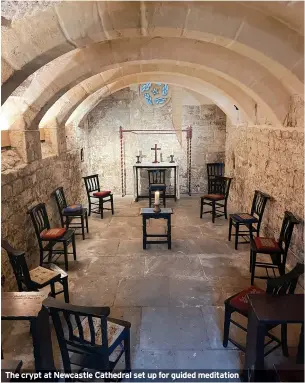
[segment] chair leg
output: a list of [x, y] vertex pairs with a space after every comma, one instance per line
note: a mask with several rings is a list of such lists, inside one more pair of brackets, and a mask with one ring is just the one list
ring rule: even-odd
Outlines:
[[252, 251], [252, 256], [251, 271], [251, 285], [255, 284], [254, 283], [255, 273], [256, 257], [256, 252]]
[[236, 228], [235, 233], [235, 248], [236, 250], [238, 249], [238, 245], [239, 229], [239, 223], [236, 223], [235, 230]]
[[131, 360], [130, 343], [130, 330], [128, 327], [127, 331], [127, 335], [125, 339], [124, 340], [125, 359], [125, 371], [127, 372], [131, 371]]
[[231, 241], [232, 226], [232, 218], [230, 218], [229, 223], [229, 229], [228, 240]]
[[250, 258], [249, 269], [250, 273], [252, 269], [252, 260], [253, 254], [252, 256], [252, 251], [250, 248]]
[[112, 215], [114, 215], [114, 208], [113, 195], [110, 196], [111, 203], [111, 207]]
[[202, 218], [203, 212], [203, 198], [201, 198], [200, 209], [200, 218]]
[[212, 221], [214, 224], [215, 220], [216, 212], [216, 208], [215, 201], [212, 201]]
[[89, 217], [91, 214], [91, 202], [89, 198]]
[[166, 201], [165, 190], [163, 193], [163, 206], [165, 209], [166, 205]]
[[72, 241], [73, 255], [74, 260], [76, 260], [76, 245], [75, 236], [75, 232], [72, 237]]
[[66, 303], [69, 303], [69, 297], [68, 280], [68, 276], [61, 279], [63, 280], [61, 280], [62, 284], [64, 293], [64, 299]]
[[103, 198], [100, 198], [99, 201], [99, 207], [100, 211], [101, 219], [103, 219]]
[[81, 222], [82, 236], [83, 240], [85, 240], [85, 231], [84, 222], [84, 218], [82, 214], [81, 217]]
[[149, 190], [149, 206], [151, 209], [151, 196], [152, 198], [151, 194], [151, 190]]
[[227, 202], [225, 202], [224, 207], [224, 211], [225, 219], [227, 219]]
[[225, 308], [224, 325], [223, 342], [223, 347], [227, 347], [229, 338], [229, 333], [231, 318], [231, 312], [229, 309], [227, 304], [225, 302]]
[[289, 357], [288, 349], [287, 336], [287, 323], [281, 325], [281, 334], [282, 350], [283, 354], [285, 357]]
[[67, 243], [65, 242], [63, 242], [64, 252], [64, 259], [65, 267], [65, 271], [68, 271], [68, 254]]
[[88, 215], [87, 211], [85, 216], [86, 224], [86, 228], [88, 234], [89, 232], [88, 219]]
[[56, 297], [55, 284], [54, 282], [51, 282], [50, 285], [51, 294], [50, 295], [54, 298]]

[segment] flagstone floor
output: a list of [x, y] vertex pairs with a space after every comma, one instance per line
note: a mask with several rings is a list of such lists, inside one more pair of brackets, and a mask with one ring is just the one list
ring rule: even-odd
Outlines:
[[[103, 221], [96, 215], [89, 219], [89, 234], [84, 241], [77, 235], [77, 261], [69, 260], [69, 282], [71, 303], [79, 305], [111, 306], [111, 317], [124, 319], [131, 322], [132, 369], [241, 369], [243, 362], [243, 353], [230, 344], [227, 349], [223, 348], [222, 341], [224, 306], [224, 299], [250, 285], [249, 262], [249, 245], [240, 245], [239, 250], [234, 250], [233, 243], [228, 241], [228, 221], [219, 217], [213, 225], [210, 214], [204, 215], [203, 219], [199, 219], [199, 197], [182, 197], [177, 203], [170, 199], [168, 206], [174, 209], [172, 224], [172, 249], [168, 250], [166, 245], [149, 245], [147, 250], [142, 250], [142, 222], [139, 208], [147, 206], [147, 201], [133, 202], [131, 197], [115, 197], [115, 213], [112, 217], [110, 212], [106, 212]], [[30, 367], [33, 362], [31, 341], [28, 324], [18, 322], [2, 342], [5, 358], [23, 359], [25, 368]], [[289, 327], [289, 345], [293, 354], [297, 345], [299, 326]], [[165, 224], [163, 220], [150, 220], [148, 229], [154, 232], [164, 232]], [[245, 335], [231, 325], [231, 336], [245, 344]], [[53, 344], [56, 362], [59, 367], [60, 359], [56, 339], [53, 335]], [[258, 280], [257, 285], [264, 288], [266, 281]], [[276, 354], [270, 354], [269, 358], [281, 355], [280, 351]]]

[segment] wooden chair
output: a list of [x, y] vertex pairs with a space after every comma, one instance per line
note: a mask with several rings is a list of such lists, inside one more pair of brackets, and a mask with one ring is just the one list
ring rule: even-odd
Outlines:
[[208, 183], [208, 194], [213, 193], [213, 185], [215, 177], [224, 176], [225, 164], [223, 163], [207, 163], [207, 167]]
[[[232, 178], [226, 177], [216, 176], [211, 187], [212, 193], [207, 194], [201, 197], [200, 219], [202, 215], [208, 213], [212, 213], [212, 221], [214, 224], [216, 216], [217, 217], [225, 216], [225, 219], [227, 219], [227, 202]], [[212, 210], [207, 211], [203, 212], [203, 206], [205, 205], [211, 206]]]
[[156, 191], [160, 191], [162, 195], [163, 202], [163, 206], [166, 207], [166, 187], [165, 180], [166, 170], [164, 169], [148, 169], [149, 192], [149, 207], [151, 207], [152, 199], [153, 195]]
[[[298, 224], [299, 222], [293, 214], [289, 211], [285, 211], [280, 234], [278, 242], [274, 238], [258, 237], [250, 240], [250, 261], [251, 283], [252, 286], [254, 282], [254, 278], [265, 279], [271, 278], [268, 273], [268, 269], [272, 269], [275, 278], [275, 269], [277, 269], [281, 275], [285, 274], [286, 260], [290, 244], [293, 231], [295, 224]], [[257, 262], [256, 260], [257, 254], [261, 254], [270, 255], [272, 263], [262, 262]], [[265, 268], [268, 276], [255, 276], [255, 267]]]
[[[64, 271], [54, 264], [48, 264], [47, 267], [43, 267], [39, 266], [31, 270], [28, 269], [25, 257], [25, 252], [19, 251], [15, 249], [9, 244], [7, 240], [3, 239], [1, 241], [1, 247], [7, 252], [16, 280], [19, 291], [38, 291], [44, 287], [50, 285], [51, 294], [52, 298], [61, 293], [64, 293], [65, 302], [69, 303], [68, 276]], [[60, 283], [63, 288], [61, 291], [56, 292], [55, 285], [56, 282]]]
[[[252, 239], [255, 232], [258, 237], [259, 235], [260, 227], [267, 201], [272, 197], [262, 192], [255, 190], [254, 196], [253, 200], [250, 214], [246, 213], [238, 213], [230, 215], [229, 228], [229, 233], [228, 238], [231, 242], [232, 226], [236, 227], [235, 228], [235, 245], [235, 249], [237, 249], [239, 243], [250, 243], [244, 236], [249, 235]], [[242, 236], [246, 240], [242, 242], [238, 242], [238, 237]], [[246, 227], [246, 230], [240, 230], [240, 226]]]
[[[89, 217], [92, 211], [94, 213], [100, 214], [103, 220], [103, 210], [111, 210], [114, 215], [113, 195], [111, 191], [101, 191], [100, 188], [99, 178], [98, 174], [89, 176], [83, 177], [85, 184], [87, 195], [89, 207]], [[108, 202], [112, 203], [111, 204], [111, 209], [107, 208], [104, 208], [104, 203]], [[98, 206], [98, 208], [92, 209], [92, 205], [94, 206]]]
[[112, 371], [123, 354], [125, 354], [125, 367], [126, 371], [131, 371], [130, 356], [130, 323], [120, 320], [108, 318], [110, 311], [110, 307], [85, 307], [66, 304], [52, 298], [48, 298], [43, 302], [43, 306], [47, 307], [52, 317], [62, 357], [64, 370], [67, 374], [71, 372], [71, 365], [77, 366], [81, 370], [85, 368], [100, 371]]
[[[47, 213], [45, 203], [41, 203], [29, 209], [28, 214], [30, 214], [34, 227], [39, 246], [40, 252], [40, 265], [42, 265], [47, 257], [49, 264], [53, 257], [58, 256], [55, 261], [63, 254], [64, 255], [65, 269], [68, 272], [68, 254], [72, 254], [68, 250], [68, 246], [72, 243], [72, 252], [75, 261], [76, 259], [76, 254], [75, 233], [74, 229], [56, 228], [51, 229]], [[59, 244], [63, 245], [63, 249], [53, 248]], [[43, 256], [46, 251], [47, 255]]]
[[[243, 316], [248, 318], [248, 294], [266, 294], [277, 295], [294, 294], [298, 279], [304, 272], [304, 264], [298, 263], [290, 272], [285, 275], [267, 280], [267, 287], [265, 291], [257, 287], [253, 286], [238, 293], [225, 300], [224, 336], [223, 337], [223, 346], [227, 348], [228, 340], [241, 350], [245, 352], [245, 348], [237, 342], [229, 337], [230, 322], [232, 323], [247, 333], [247, 329], [235, 321], [231, 319], [232, 313], [237, 312]], [[284, 356], [288, 356], [287, 336], [287, 324], [284, 325], [281, 325], [281, 340], [269, 332], [276, 326], [272, 326], [267, 329], [266, 335], [270, 340], [264, 345], [266, 346], [274, 342], [278, 343], [263, 355], [266, 356], [281, 345]]]
[[[55, 197], [56, 202], [60, 216], [61, 223], [62, 227], [77, 229], [80, 228], [82, 231], [82, 235], [83, 241], [85, 238], [85, 226], [87, 233], [89, 232], [88, 227], [88, 216], [87, 209], [78, 204], [70, 205], [67, 204], [64, 192], [62, 187], [58, 187], [51, 195]], [[80, 223], [78, 222], [76, 223], [72, 222], [74, 218], [80, 219]]]

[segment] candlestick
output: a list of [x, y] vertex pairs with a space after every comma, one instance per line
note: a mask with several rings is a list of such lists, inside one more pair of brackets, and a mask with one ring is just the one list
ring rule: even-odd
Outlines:
[[161, 192], [157, 191], [155, 193], [155, 205], [159, 205], [160, 193]]
[[170, 163], [174, 163], [175, 162], [174, 159], [174, 155], [170, 155]]
[[141, 163], [140, 158], [142, 157], [138, 155], [137, 157], [136, 155], [137, 160], [136, 163]]
[[161, 211], [160, 206], [159, 204], [154, 204], [154, 210], [153, 208], [154, 213], [159, 213]]

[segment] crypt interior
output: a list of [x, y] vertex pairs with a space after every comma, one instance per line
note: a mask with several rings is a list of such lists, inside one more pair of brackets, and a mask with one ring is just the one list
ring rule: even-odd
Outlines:
[[[62, 186], [68, 205], [80, 204], [82, 209], [89, 209], [84, 177], [99, 174], [98, 203], [109, 197], [113, 198], [114, 211], [91, 212], [84, 240], [80, 228], [75, 229], [76, 260], [69, 253], [67, 269], [63, 256], [51, 260], [67, 273], [70, 301], [73, 306], [110, 307], [110, 316], [130, 323], [131, 369], [196, 369], [243, 370], [250, 342], [243, 331], [231, 323], [230, 337], [243, 345], [244, 349], [231, 342], [223, 346], [225, 305], [227, 299], [252, 285], [265, 291], [267, 280], [289, 275], [296, 265], [304, 262], [304, 3], [300, 1], [159, 2], [139, 1], [5, 1], [1, 1], [1, 84], [2, 105], [1, 112], [1, 235], [15, 249], [24, 254], [29, 270], [51, 261], [48, 250], [42, 263], [39, 245], [41, 238], [33, 225], [34, 207], [44, 203], [51, 228], [61, 228], [60, 211], [53, 191]], [[21, 370], [37, 369], [29, 323], [5, 313], [2, 304], [2, 342], [3, 360], [22, 360]], [[161, 243], [144, 245], [144, 214], [149, 205], [147, 197], [151, 185], [147, 168], [160, 169], [165, 167], [166, 209], [172, 209], [167, 217], [153, 217], [147, 220], [147, 231], [167, 238], [171, 245]], [[256, 267], [253, 285], [251, 278], [251, 262], [255, 263], [253, 244], [260, 237], [279, 240], [285, 211], [291, 212], [295, 220], [286, 253], [281, 264], [271, 250], [261, 257], [276, 266], [272, 272]], [[250, 213], [255, 190], [267, 195], [259, 232], [251, 232], [252, 222], [246, 221], [248, 243], [235, 245], [234, 239], [228, 240], [230, 214]], [[228, 217], [204, 214], [200, 217], [202, 197], [223, 194], [211, 188], [207, 164], [223, 164], [221, 179], [229, 178], [231, 183], [226, 198]], [[302, 318], [294, 321], [287, 319], [289, 358], [278, 348], [264, 358], [267, 365], [295, 363], [300, 347]], [[7, 249], [1, 248], [1, 291], [7, 305], [17, 296], [9, 295], [20, 290]], [[63, 363], [53, 322], [49, 319], [54, 366], [59, 370]], [[46, 298], [50, 290], [49, 285], [38, 290], [31, 285], [17, 299], [39, 290]], [[293, 295], [303, 294], [303, 276], [301, 272]], [[247, 318], [234, 311], [233, 317], [247, 328]], [[281, 329], [278, 325], [271, 332], [283, 341]], [[74, 238], [73, 226], [66, 215], [70, 235]], [[57, 294], [55, 300], [64, 303], [64, 294]], [[52, 309], [52, 300], [39, 307]], [[156, 193], [155, 189], [151, 198], [156, 206]], [[68, 239], [68, 250], [74, 241]]]

